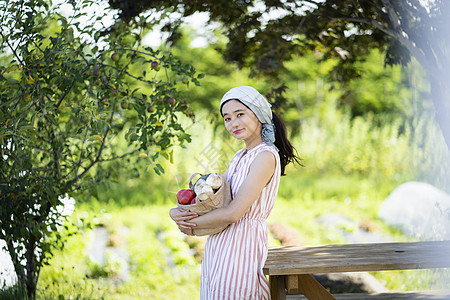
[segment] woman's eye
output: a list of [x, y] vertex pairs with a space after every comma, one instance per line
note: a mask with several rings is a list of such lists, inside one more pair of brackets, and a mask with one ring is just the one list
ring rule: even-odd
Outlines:
[[243, 113], [238, 113], [237, 116], [239, 117], [245, 114]]
[[225, 118], [224, 121], [227, 122], [231, 119], [229, 118]]

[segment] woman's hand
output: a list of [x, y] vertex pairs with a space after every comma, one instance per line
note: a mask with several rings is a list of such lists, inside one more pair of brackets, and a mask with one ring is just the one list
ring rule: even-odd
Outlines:
[[193, 229], [196, 225], [195, 223], [189, 222], [191, 220], [199, 216], [198, 215], [198, 214], [189, 210], [177, 207], [178, 208], [172, 208], [169, 213], [170, 216], [174, 221], [177, 225], [180, 231], [188, 235], [193, 235]]

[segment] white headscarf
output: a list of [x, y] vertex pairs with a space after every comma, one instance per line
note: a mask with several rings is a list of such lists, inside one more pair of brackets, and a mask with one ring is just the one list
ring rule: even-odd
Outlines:
[[233, 99], [238, 100], [244, 104], [251, 109], [258, 119], [262, 124], [262, 130], [261, 132], [263, 141], [268, 145], [272, 145], [276, 148], [274, 144], [275, 140], [275, 127], [273, 123], [272, 116], [271, 104], [266, 100], [264, 96], [260, 94], [257, 90], [252, 87], [248, 86], [239, 86], [231, 89], [225, 94], [221, 100], [220, 105], [220, 109], [222, 109], [222, 105], [227, 101]]

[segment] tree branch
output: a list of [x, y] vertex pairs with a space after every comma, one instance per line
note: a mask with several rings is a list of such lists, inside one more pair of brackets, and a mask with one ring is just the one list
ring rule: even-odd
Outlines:
[[[73, 87], [76, 81], [74, 80], [72, 80], [71, 86], [65, 90], [58, 101], [55, 105], [56, 109], [60, 109], [59, 108], [62, 102]], [[88, 70], [89, 66], [87, 66], [82, 70], [81, 74], [83, 74]]]
[[18, 62], [24, 66], [24, 62], [21, 60], [16, 51], [16, 49], [14, 49], [6, 38], [3, 34], [3, 33], [0, 29], [0, 34], [2, 37], [2, 38], [6, 43], [13, 53], [15, 58], [19, 61]]
[[139, 150], [134, 150], [123, 154], [122, 155], [109, 158], [105, 159], [99, 159], [98, 162], [103, 162], [112, 161], [117, 159], [121, 159], [125, 157], [133, 154], [139, 152]]
[[425, 8], [420, 2], [421, 1], [415, 0], [409, 0], [411, 3], [413, 8], [419, 13], [421, 18], [425, 17], [429, 17], [429, 13]]
[[[78, 169], [81, 165], [82, 155], [83, 149], [83, 145], [80, 151], [80, 156], [78, 162], [74, 167], [75, 174], [75, 178], [78, 178]], [[87, 139], [87, 135], [89, 131], [89, 126], [90, 125], [86, 124], [86, 129], [84, 138], [83, 143], [83, 144], [85, 143]]]
[[394, 8], [390, 2], [389, 0], [381, 0], [383, 4], [387, 10], [387, 14], [391, 23], [393, 27], [393, 30], [400, 33], [402, 31], [401, 26], [401, 22]]
[[[110, 129], [110, 126], [108, 126], [104, 134], [100, 148], [95, 159], [91, 163], [88, 167], [86, 167], [84, 171], [80, 175], [79, 177], [83, 177], [97, 162], [99, 162], [105, 144], [106, 138]], [[114, 102], [113, 107], [111, 112], [109, 124], [111, 125], [112, 124], [113, 116], [115, 112], [115, 104]]]
[[321, 3], [311, 0], [304, 0], [301, 2], [305, 2], [316, 5], [317, 7], [315, 8], [318, 8], [319, 7]]
[[370, 0], [368, 1], [371, 3], [372, 7], [380, 16], [385, 14], [385, 12], [380, 9], [379, 5], [378, 5], [372, 1]]
[[[133, 52], [152, 57], [156, 59], [157, 57], [155, 55], [151, 54], [141, 51], [129, 48], [115, 48], [113, 49], [108, 50], [105, 52], [120, 51], [129, 51]], [[104, 53], [101, 53], [97, 55], [97, 59], [98, 58]]]
[[[377, 29], [378, 29], [390, 36], [400, 41], [411, 53], [421, 64], [425, 68], [429, 67], [429, 62], [424, 54], [417, 48], [416, 44], [411, 41], [406, 37], [399, 33], [387, 27], [374, 19], [368, 18], [345, 17], [341, 19], [351, 22], [362, 23], [371, 25]], [[432, 74], [435, 68], [429, 70]]]
[[112, 68], [129, 76], [133, 78], [142, 82], [146, 82], [150, 84], [151, 84], [151, 81], [145, 80], [139, 77], [137, 77], [134, 75], [132, 75], [132, 74], [117, 67], [107, 64], [103, 64], [103, 66]]

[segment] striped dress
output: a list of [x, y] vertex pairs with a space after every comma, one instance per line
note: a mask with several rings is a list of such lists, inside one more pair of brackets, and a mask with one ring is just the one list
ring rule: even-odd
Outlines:
[[267, 257], [268, 247], [268, 237], [266, 221], [273, 207], [278, 190], [281, 172], [279, 154], [274, 147], [263, 143], [247, 151], [246, 148], [239, 150], [234, 156], [228, 168], [227, 180], [230, 182], [233, 199], [249, 172], [250, 167], [256, 156], [263, 151], [272, 152], [276, 158], [276, 166], [274, 174], [269, 182], [264, 188], [258, 198], [238, 222], [232, 224], [226, 229], [218, 234], [210, 235], [207, 240], [202, 265], [201, 278], [200, 299], [205, 300], [232, 299], [252, 299], [256, 300], [265, 299], [270, 299], [269, 287], [268, 282], [262, 270]]

